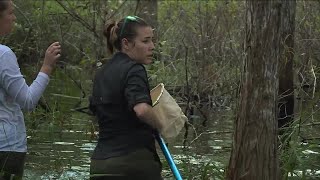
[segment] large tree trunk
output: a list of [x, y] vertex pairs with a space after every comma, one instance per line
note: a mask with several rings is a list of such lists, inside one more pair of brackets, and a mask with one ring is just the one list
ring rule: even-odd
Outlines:
[[246, 53], [243, 77], [243, 82], [240, 94], [240, 102], [239, 111], [236, 119], [233, 146], [227, 174], [228, 179], [237, 180], [241, 179], [250, 180], [275, 180], [279, 179], [279, 168], [277, 148], [277, 122], [278, 76], [278, 62], [280, 57], [281, 17], [281, 4], [280, 0], [268, 1], [253, 1], [247, 0], [247, 14], [245, 48]]
[[[279, 109], [279, 114], [278, 127], [281, 128], [289, 126], [293, 120], [294, 112], [294, 93], [293, 70], [294, 46], [295, 19], [296, 7], [296, 0], [282, 0], [282, 21], [281, 25], [282, 37], [282, 44], [283, 52], [282, 57], [280, 61], [279, 68], [279, 105], [278, 103]], [[281, 135], [283, 131], [280, 131]]]

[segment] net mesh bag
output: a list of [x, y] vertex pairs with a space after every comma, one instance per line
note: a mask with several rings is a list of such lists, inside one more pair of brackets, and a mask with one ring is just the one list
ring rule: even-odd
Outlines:
[[163, 127], [160, 133], [164, 138], [173, 138], [177, 136], [184, 126], [185, 122], [187, 121], [187, 117], [184, 114], [179, 106], [174, 99], [166, 90], [163, 83], [161, 83], [154, 88], [150, 92], [153, 105], [153, 109], [156, 115], [161, 122], [162, 120]]

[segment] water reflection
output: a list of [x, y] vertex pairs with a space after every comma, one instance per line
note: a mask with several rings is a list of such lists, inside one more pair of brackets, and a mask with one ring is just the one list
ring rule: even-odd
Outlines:
[[83, 121], [83, 123], [78, 122], [72, 125], [72, 129], [55, 132], [42, 130], [32, 131], [33, 136], [28, 136], [28, 153], [25, 172], [25, 179], [88, 179], [89, 175], [89, 166], [91, 154], [96, 145], [96, 141], [91, 139], [91, 137], [87, 131], [82, 129], [87, 126], [87, 121]]
[[[95, 133], [90, 132], [92, 128], [91, 117], [86, 117], [82, 114], [72, 114], [72, 119], [68, 124], [64, 124], [63, 128], [58, 125], [53, 125], [48, 127], [44, 124], [35, 130], [28, 131], [28, 153], [25, 172], [25, 179], [35, 180], [60, 179], [75, 179], [79, 180], [84, 179], [89, 179], [89, 175], [90, 157], [97, 143]], [[202, 127], [200, 119], [194, 122], [194, 127], [189, 129], [186, 144], [183, 144], [185, 135], [184, 129], [175, 140], [167, 140], [170, 151], [184, 179], [224, 179], [224, 170], [228, 162], [231, 148], [232, 136], [231, 130], [232, 124], [232, 118], [230, 118], [230, 112], [219, 112], [207, 122], [207, 127]], [[318, 144], [311, 144], [303, 143], [293, 150], [300, 155], [297, 164], [299, 170], [295, 170], [289, 175], [290, 179], [297, 179], [301, 178], [302, 174], [320, 178], [319, 168], [320, 152]], [[174, 179], [161, 151], [158, 152], [163, 163], [163, 175], [164, 179]]]
[[[28, 153], [25, 171], [25, 179], [35, 180], [58, 179], [89, 179], [89, 175], [90, 157], [96, 145], [96, 140], [89, 131], [91, 122], [90, 117], [86, 118], [81, 114], [82, 119], [78, 118], [72, 118], [73, 122], [65, 126], [69, 129], [54, 128], [38, 128], [42, 130], [32, 130], [32, 134], [28, 136]], [[219, 129], [225, 126], [223, 121], [214, 121], [205, 128], [195, 125], [194, 129], [198, 132], [189, 131], [187, 146], [183, 146], [184, 131], [174, 140], [167, 140], [169, 149], [177, 165], [186, 180], [186, 176], [194, 171], [198, 171], [197, 167], [201, 167], [205, 166], [212, 167], [221, 167], [222, 171], [229, 150], [224, 148], [229, 146], [231, 134], [225, 133], [217, 133]], [[174, 179], [159, 147], [158, 148], [160, 157], [163, 162], [163, 175], [164, 179]], [[208, 131], [214, 125], [215, 132]], [[193, 179], [201, 179], [197, 178], [195, 174]]]

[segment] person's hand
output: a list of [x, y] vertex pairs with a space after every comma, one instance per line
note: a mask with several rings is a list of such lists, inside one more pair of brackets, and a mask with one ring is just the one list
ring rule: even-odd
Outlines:
[[49, 75], [50, 75], [55, 65], [57, 60], [61, 55], [61, 47], [59, 43], [60, 42], [53, 42], [47, 49], [45, 55], [44, 61], [42, 67], [40, 71]]
[[48, 47], [46, 51], [43, 65], [54, 67], [58, 58], [62, 55], [60, 55], [61, 53], [61, 47], [59, 43], [60, 42], [55, 42], [53, 43]]

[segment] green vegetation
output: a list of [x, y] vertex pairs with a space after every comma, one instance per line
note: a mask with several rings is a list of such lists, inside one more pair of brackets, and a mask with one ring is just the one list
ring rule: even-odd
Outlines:
[[[105, 63], [110, 55], [106, 52], [106, 48], [102, 33], [103, 24], [112, 18], [119, 18], [125, 15], [139, 14], [139, 8], [135, 1], [115, 1], [93, 0], [71, 1], [39, 1], [15, 0], [17, 20], [16, 30], [11, 35], [1, 39], [1, 43], [10, 46], [16, 53], [22, 70], [28, 82], [32, 81], [38, 71], [47, 45], [54, 41], [60, 41], [62, 45], [62, 57], [55, 72], [51, 78], [49, 86], [35, 111], [25, 114], [28, 138], [28, 142], [30, 146], [25, 175], [26, 179], [87, 179], [89, 170], [90, 154], [95, 144], [97, 127], [92, 117], [74, 110], [87, 106], [92, 84], [92, 78], [99, 62]], [[183, 107], [193, 107], [194, 113], [190, 119], [195, 127], [189, 127], [189, 133], [186, 139], [186, 147], [180, 149], [175, 146], [183, 147], [185, 131], [174, 141], [169, 143], [171, 151], [185, 179], [224, 179], [225, 172], [230, 154], [232, 126], [234, 120], [238, 98], [242, 68], [245, 21], [245, 7], [243, 1], [159, 1], [156, 14], [158, 22], [156, 48], [157, 57], [152, 65], [147, 67], [152, 87], [161, 82], [165, 83], [171, 93]], [[320, 179], [319, 105], [319, 86], [315, 81], [319, 76], [320, 56], [319, 52], [320, 42], [320, 3], [316, 1], [299, 1], [297, 7], [295, 43], [295, 64], [296, 78], [295, 83], [298, 106], [294, 122], [287, 130], [284, 136], [288, 145], [279, 146], [281, 155], [281, 169], [286, 179]], [[163, 159], [164, 177], [172, 178], [169, 168]], [[308, 89], [300, 88], [303, 83], [311, 84]]]

